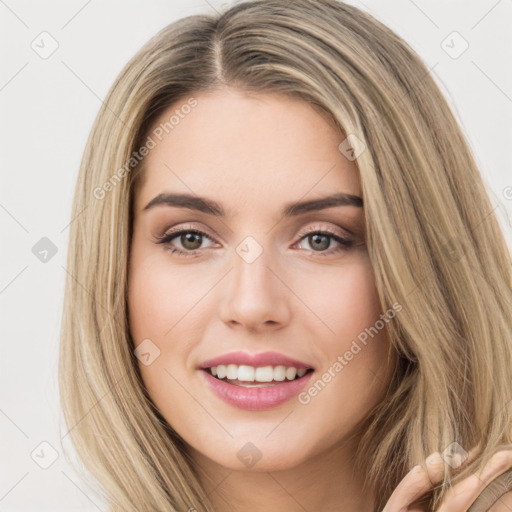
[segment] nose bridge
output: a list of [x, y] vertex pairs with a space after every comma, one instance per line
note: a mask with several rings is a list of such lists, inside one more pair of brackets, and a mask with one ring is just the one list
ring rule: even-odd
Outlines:
[[[288, 311], [285, 288], [275, 275], [278, 264], [273, 258], [273, 250], [265, 246], [254, 236], [247, 236], [238, 245], [233, 256], [233, 268], [224, 299], [221, 315], [226, 323], [235, 321], [253, 329], [270, 321], [280, 324], [287, 321]], [[264, 237], [260, 236], [262, 242]]]
[[264, 248], [263, 243], [265, 243], [262, 235], [257, 240], [255, 236], [249, 235], [244, 238], [235, 249], [234, 263], [234, 274], [233, 279], [235, 283], [234, 290], [235, 293], [248, 293], [251, 295], [258, 294], [262, 292], [269, 293], [271, 288], [276, 284], [270, 282], [273, 277], [268, 267], [276, 263], [271, 261], [271, 255], [272, 251], [268, 245]]

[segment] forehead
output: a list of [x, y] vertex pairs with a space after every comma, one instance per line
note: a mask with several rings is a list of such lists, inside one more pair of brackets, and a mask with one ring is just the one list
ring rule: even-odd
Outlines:
[[179, 101], [167, 108], [157, 119], [148, 133], [155, 145], [144, 159], [144, 181], [136, 194], [137, 210], [142, 209], [158, 193], [173, 191], [222, 198], [224, 202], [237, 201], [245, 207], [260, 207], [271, 198], [281, 203], [304, 196], [312, 197], [340, 192], [361, 196], [360, 184], [356, 165], [341, 153], [338, 147], [345, 137], [324, 112], [304, 101], [278, 94], [252, 94], [230, 89], [223, 89], [215, 92], [196, 94]]

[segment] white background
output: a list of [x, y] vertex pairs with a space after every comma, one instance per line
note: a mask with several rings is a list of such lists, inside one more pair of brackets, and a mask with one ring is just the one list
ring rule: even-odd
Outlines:
[[[1, 338], [0, 379], [0, 511], [93, 511], [106, 509], [100, 498], [80, 480], [63, 458], [61, 439], [62, 432], [57, 383], [57, 355], [72, 197], [85, 141], [103, 98], [123, 66], [150, 37], [167, 24], [186, 15], [213, 11], [228, 2], [209, 0], [178, 1], [174, 0], [125, 1], [100, 0], [44, 1], [0, 0], [1, 67], [0, 72], [0, 153], [1, 157], [0, 222], [2, 253], [0, 268]], [[510, 245], [511, 230], [504, 217], [512, 213], [512, 177], [510, 152], [512, 137], [512, 2], [508, 0], [388, 0], [350, 1], [368, 11], [404, 37], [422, 57], [446, 95], [470, 142]], [[470, 44], [468, 48], [457, 60], [448, 55], [440, 44], [455, 30]], [[57, 51], [44, 60], [30, 46], [44, 30], [59, 42]], [[55, 256], [45, 263], [36, 258], [31, 249], [43, 237], [47, 237], [58, 247]], [[39, 443], [45, 441], [55, 448], [57, 459], [48, 469], [42, 469], [31, 457], [41, 462], [51, 462], [51, 449]], [[457, 50], [461, 42], [451, 36], [446, 42]]]

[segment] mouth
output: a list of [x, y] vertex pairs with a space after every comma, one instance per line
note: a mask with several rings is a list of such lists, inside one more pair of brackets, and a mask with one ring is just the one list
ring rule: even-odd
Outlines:
[[250, 353], [243, 351], [233, 351], [202, 362], [199, 366], [201, 381], [205, 384], [209, 397], [211, 393], [229, 405], [241, 409], [257, 411], [269, 409], [283, 405], [298, 395], [308, 384], [313, 378], [316, 372], [312, 365], [283, 353], [269, 351], [258, 353]]
[[252, 367], [254, 366], [229, 364], [230, 365], [220, 365], [207, 368], [203, 370], [216, 379], [232, 385], [248, 388], [257, 388], [275, 386], [302, 379], [306, 375], [314, 371], [313, 368], [299, 368], [281, 365], [274, 366]]
[[314, 368], [302, 368], [279, 366], [253, 367], [241, 365], [228, 364], [202, 368], [200, 372], [204, 377], [205, 386], [215, 395], [229, 405], [236, 408], [255, 411], [266, 410], [283, 405], [298, 395], [313, 377], [314, 373]]

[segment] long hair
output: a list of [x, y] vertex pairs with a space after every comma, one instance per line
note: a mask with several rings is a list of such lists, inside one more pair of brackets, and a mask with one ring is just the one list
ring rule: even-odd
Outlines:
[[381, 508], [404, 475], [433, 451], [443, 452], [456, 442], [467, 452], [479, 444], [479, 456], [456, 472], [446, 465], [444, 479], [429, 496], [431, 506], [438, 504], [447, 488], [483, 466], [501, 445], [512, 443], [512, 277], [510, 252], [473, 156], [455, 118], [426, 65], [399, 36], [365, 12], [337, 0], [258, 0], [239, 3], [217, 15], [192, 15], [168, 25], [144, 45], [119, 74], [97, 116], [85, 148], [75, 192], [70, 230], [59, 371], [61, 398], [69, 435], [82, 461], [98, 483], [113, 511], [214, 511], [199, 481], [197, 470], [186, 453], [184, 442], [161, 415], [146, 392], [137, 366], [128, 325], [127, 270], [133, 218], [132, 205], [134, 187], [143, 176], [141, 148], [149, 144], [148, 131], [161, 112], [172, 105], [194, 105], [194, 95], [228, 86], [250, 92], [275, 92], [305, 101], [324, 111], [346, 137], [351, 135], [363, 150], [356, 159], [365, 207], [366, 242], [383, 311], [398, 302], [403, 308], [387, 326], [392, 346], [400, 354], [386, 398], [369, 412], [357, 429], [362, 435], [354, 465], [367, 473], [367, 483]]

